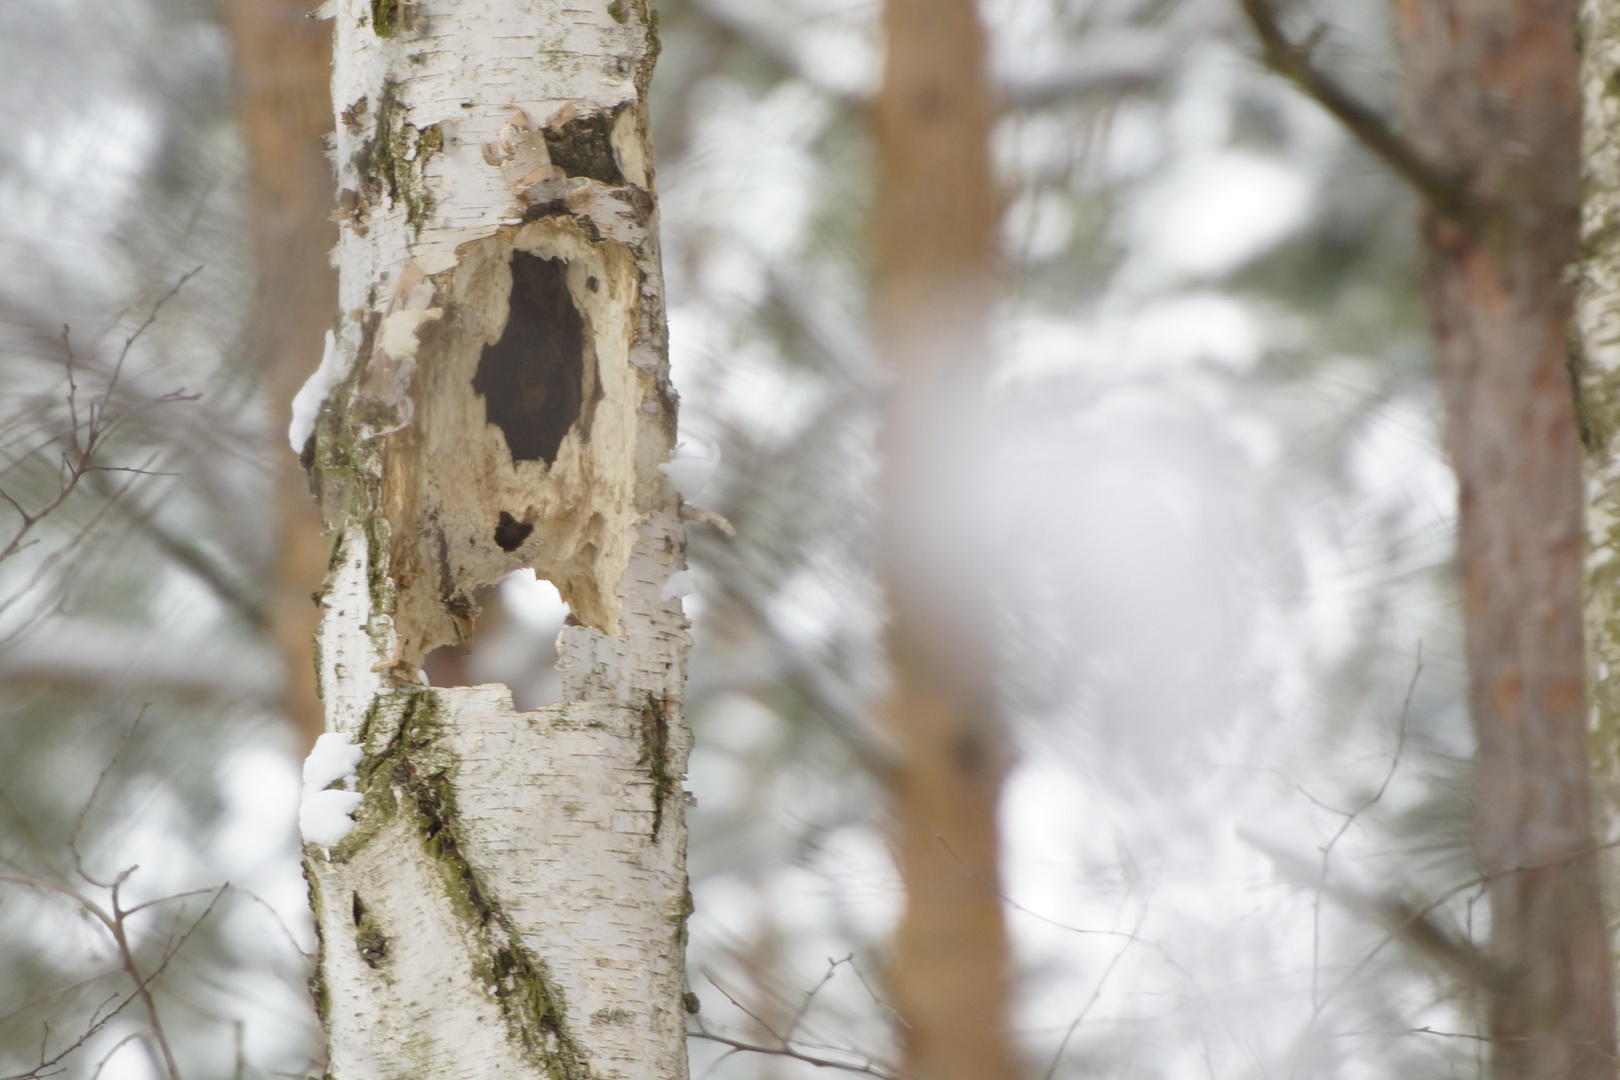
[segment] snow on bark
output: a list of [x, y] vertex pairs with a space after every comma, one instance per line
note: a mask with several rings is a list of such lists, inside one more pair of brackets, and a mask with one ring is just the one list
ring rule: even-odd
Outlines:
[[[333, 373], [316, 421], [312, 468], [334, 550], [317, 647], [328, 729], [364, 749], [351, 781], [361, 798], [348, 833], [305, 854], [323, 948], [314, 991], [329, 1034], [329, 1074], [339, 1080], [406, 1075], [684, 1078], [683, 957], [688, 902], [681, 778], [689, 741], [679, 713], [688, 639], [679, 601], [665, 587], [685, 562], [678, 496], [659, 469], [674, 445], [675, 395], [669, 386], [645, 94], [657, 41], [643, 0], [456, 2], [449, 0], [333, 0], [322, 12], [335, 20], [340, 302]], [[475, 590], [528, 566], [555, 583], [573, 613], [559, 640], [562, 701], [520, 714], [505, 687], [434, 689], [421, 684], [420, 661], [432, 648], [466, 642], [477, 614]]]

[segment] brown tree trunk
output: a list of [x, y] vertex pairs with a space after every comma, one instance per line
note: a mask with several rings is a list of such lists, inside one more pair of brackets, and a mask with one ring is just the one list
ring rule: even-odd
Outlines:
[[885, 7], [886, 75], [876, 111], [881, 173], [877, 209], [879, 323], [883, 349], [894, 379], [883, 439], [882, 571], [891, 620], [888, 640], [893, 680], [884, 716], [898, 752], [890, 780], [893, 843], [907, 898], [890, 972], [896, 1006], [905, 1024], [903, 1075], [916, 1080], [1009, 1080], [1019, 1074], [1004, 1032], [1008, 979], [1007, 945], [998, 885], [997, 805], [1006, 764], [1005, 742], [994, 708], [987, 560], [972, 540], [987, 532], [973, 474], [986, 451], [976, 415], [982, 394], [996, 209], [988, 158], [991, 103], [984, 70], [983, 32], [971, 0], [889, 0]]
[[336, 275], [327, 257], [338, 236], [331, 217], [335, 181], [321, 141], [331, 127], [331, 24], [309, 18], [309, 0], [229, 0], [228, 15], [234, 44], [239, 118], [250, 166], [249, 214], [257, 265], [257, 292], [246, 360], [262, 367], [270, 399], [271, 419], [267, 460], [273, 463], [277, 557], [271, 612], [272, 632], [285, 663], [284, 707], [307, 746], [325, 729], [317, 693], [312, 641], [321, 614], [312, 599], [327, 572], [328, 549], [305, 473], [285, 439], [292, 398], [321, 360], [323, 334], [330, 328], [337, 297]]
[[1563, 272], [1576, 258], [1580, 118], [1573, 4], [1560, 0], [1397, 0], [1397, 37], [1408, 67], [1410, 129], [1422, 153], [1453, 168], [1476, 214], [1466, 223], [1431, 210], [1424, 225], [1429, 248], [1427, 279], [1448, 445], [1460, 488], [1460, 553], [1472, 717], [1478, 743], [1474, 787], [1475, 842], [1492, 914], [1485, 996], [1497, 1080], [1615, 1076], [1609, 953], [1593, 850], [1581, 606], [1582, 479], [1566, 335], [1574, 298]]

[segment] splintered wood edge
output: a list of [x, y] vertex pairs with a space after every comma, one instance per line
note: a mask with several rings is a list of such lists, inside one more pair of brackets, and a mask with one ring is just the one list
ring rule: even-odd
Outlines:
[[[547, 217], [461, 245], [456, 266], [428, 279], [432, 289], [413, 288], [411, 305], [386, 314], [379, 342], [389, 341], [388, 326], [403, 325], [417, 336], [406, 423], [384, 437], [383, 507], [391, 528], [390, 573], [396, 588], [393, 616], [400, 658], [414, 663], [435, 647], [466, 642], [476, 615], [473, 592], [527, 566], [555, 585], [579, 622], [613, 636], [620, 632], [618, 585], [630, 559], [638, 524], [664, 497], [655, 466], [667, 456], [670, 442], [656, 379], [631, 361], [642, 301], [637, 260], [626, 245], [590, 237], [572, 217]], [[534, 374], [492, 373], [507, 334], [526, 331], [513, 317], [513, 267], [525, 259], [542, 260], [550, 274], [528, 275], [530, 287], [566, 288], [566, 294], [539, 298], [576, 313], [582, 329], [577, 356], [547, 358], [552, 369], [561, 361], [575, 384], [571, 399], [542, 364], [527, 364]], [[553, 435], [538, 451], [527, 433], [544, 429]], [[370, 364], [394, 362], [379, 345]], [[528, 349], [556, 346], [554, 341], [518, 343]]]

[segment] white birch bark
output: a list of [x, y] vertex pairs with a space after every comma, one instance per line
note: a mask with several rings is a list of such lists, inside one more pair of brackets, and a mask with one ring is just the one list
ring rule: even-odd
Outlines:
[[[1612, 839], [1620, 830], [1620, 13], [1610, 0], [1583, 0], [1580, 6], [1583, 110], [1582, 256], [1579, 272], [1576, 314], [1577, 413], [1587, 454], [1585, 617], [1598, 840]], [[1615, 880], [1612, 855], [1605, 876], [1612, 907]]]
[[[359, 795], [351, 829], [327, 768], [307, 779], [306, 865], [322, 943], [314, 990], [329, 1035], [329, 1076], [340, 1079], [413, 1077], [684, 1078], [683, 957], [687, 911], [682, 788], [688, 740], [680, 715], [688, 625], [665, 585], [685, 560], [678, 498], [657, 468], [672, 452], [676, 398], [669, 385], [645, 93], [656, 48], [650, 0], [331, 0], [322, 13], [335, 19], [335, 161], [339, 175], [341, 308], [330, 357], [303, 400], [327, 396], [306, 451], [334, 548], [317, 651], [328, 728], [364, 750], [344, 785]], [[474, 590], [524, 566], [555, 582], [574, 614], [560, 636], [563, 701], [520, 714], [503, 686], [433, 689], [421, 685], [420, 660], [433, 647], [465, 641], [475, 615]]]

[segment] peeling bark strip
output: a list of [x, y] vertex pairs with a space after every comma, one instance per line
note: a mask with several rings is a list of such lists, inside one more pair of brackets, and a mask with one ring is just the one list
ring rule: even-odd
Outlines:
[[[317, 424], [310, 464], [333, 549], [317, 656], [328, 729], [361, 746], [354, 827], [329, 847], [307, 845], [305, 862], [323, 945], [314, 990], [330, 1039], [328, 1074], [337, 1080], [426, 1076], [684, 1078], [685, 831], [679, 787], [690, 740], [679, 713], [688, 638], [678, 599], [660, 598], [685, 553], [676, 496], [659, 470], [674, 442], [645, 95], [656, 46], [648, 5], [632, 0], [465, 5], [451, 0], [329, 0], [335, 31], [340, 299], [335, 368]], [[555, 583], [575, 616], [559, 638], [562, 702], [519, 714], [504, 687], [431, 689], [419, 684], [422, 656], [440, 645], [466, 642], [477, 614], [475, 591], [525, 566]]]
[[1615, 1039], [1608, 942], [1601, 908], [1591, 815], [1581, 607], [1581, 454], [1571, 390], [1566, 332], [1574, 297], [1562, 274], [1576, 257], [1580, 108], [1572, 0], [1397, 0], [1396, 33], [1408, 70], [1408, 119], [1419, 152], [1464, 179], [1469, 203], [1491, 210], [1486, 220], [1469, 225], [1432, 207], [1427, 219], [1429, 293], [1449, 451], [1460, 484], [1459, 544], [1472, 718], [1477, 738], [1474, 788], [1475, 846], [1490, 905], [1490, 962], [1502, 978], [1485, 987], [1493, 1072], [1499, 1080], [1614, 1077]]

